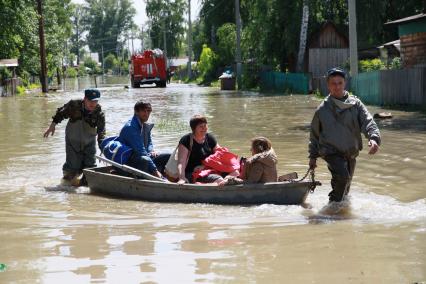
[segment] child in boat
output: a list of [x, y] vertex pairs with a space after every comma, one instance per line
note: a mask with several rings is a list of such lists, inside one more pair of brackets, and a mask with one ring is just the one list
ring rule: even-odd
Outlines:
[[277, 170], [276, 166], [277, 162], [277, 157], [272, 147], [270, 140], [264, 137], [257, 137], [252, 139], [251, 144], [251, 148], [252, 156], [246, 160], [242, 173], [241, 178], [230, 177], [226, 177], [224, 181], [219, 184], [220, 185], [234, 184], [243, 183], [256, 183], [277, 182]]

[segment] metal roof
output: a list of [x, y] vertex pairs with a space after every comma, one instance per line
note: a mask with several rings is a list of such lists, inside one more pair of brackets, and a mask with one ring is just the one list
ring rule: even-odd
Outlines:
[[385, 23], [386, 25], [397, 24], [403, 23], [416, 21], [423, 18], [426, 18], [426, 14], [424, 13], [420, 13], [422, 14], [419, 14], [411, 16], [404, 18], [403, 18], [393, 21]]
[[18, 59], [0, 59], [0, 67], [17, 67], [18, 65]]

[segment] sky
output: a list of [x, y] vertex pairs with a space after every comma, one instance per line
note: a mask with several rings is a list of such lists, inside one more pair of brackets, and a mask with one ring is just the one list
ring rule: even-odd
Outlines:
[[[136, 26], [137, 24], [140, 28], [141, 27], [143, 23], [147, 21], [147, 17], [145, 11], [146, 4], [146, 0], [133, 0], [134, 6], [137, 12], [134, 19]], [[201, 6], [201, 0], [191, 0], [191, 20], [194, 21], [198, 16], [199, 11]], [[140, 49], [141, 44], [139, 40], [135, 40], [134, 45], [135, 43], [135, 49]], [[81, 4], [85, 2], [84, 0], [72, 0], [72, 2]], [[185, 20], [187, 20], [187, 16], [185, 14]]]

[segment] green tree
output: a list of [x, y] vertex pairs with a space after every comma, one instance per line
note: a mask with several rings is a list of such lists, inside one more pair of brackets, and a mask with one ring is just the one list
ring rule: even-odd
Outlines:
[[[210, 45], [214, 50], [216, 47], [216, 37], [218, 28], [222, 26], [226, 23], [235, 23], [235, 1], [213, 0], [201, 0], [202, 4], [199, 15], [200, 19], [203, 23], [202, 27], [206, 38], [207, 39], [206, 43]], [[245, 12], [241, 9], [241, 13]]]
[[87, 26], [85, 20], [87, 17], [87, 11], [82, 4], [72, 4], [72, 13], [71, 17], [72, 27], [72, 34], [70, 38], [70, 52], [74, 53], [76, 56], [78, 66], [80, 64], [80, 60], [83, 56], [82, 52], [83, 48], [87, 43], [84, 38], [84, 34], [87, 30]]
[[149, 19], [149, 34], [152, 44], [152, 48], [159, 48], [163, 49], [164, 45], [163, 34], [164, 30], [166, 33], [166, 40], [167, 50], [166, 52], [169, 57], [178, 56], [184, 36], [185, 31], [183, 24], [185, 21], [184, 17], [186, 9], [187, 0], [147, 0], [146, 13]]
[[104, 65], [105, 70], [112, 70], [118, 66], [119, 66], [119, 62], [114, 54], [108, 54], [110, 55], [106, 56], [105, 61], [104, 59], [105, 67]]
[[37, 15], [35, 11], [34, 2], [29, 0], [0, 0], [0, 27], [0, 58], [18, 58], [19, 65], [18, 70], [20, 75], [24, 74], [26, 78], [30, 73], [36, 75], [39, 69], [38, 52], [38, 34]]
[[85, 8], [87, 15], [85, 22], [88, 30], [87, 41], [91, 50], [100, 54], [104, 51], [104, 57], [105, 55], [123, 50], [126, 38], [125, 37], [127, 33], [131, 30], [134, 25], [133, 19], [136, 13], [136, 11], [130, 0], [86, 0]]
[[223, 66], [232, 64], [235, 60], [236, 38], [236, 28], [235, 24], [231, 23], [226, 23], [220, 27], [217, 31], [217, 53], [219, 60], [220, 64]]
[[62, 61], [66, 54], [65, 44], [72, 34], [72, 26], [71, 21], [72, 9], [71, 0], [43, 0], [43, 12], [45, 27], [45, 36], [46, 44], [47, 64], [49, 77], [52, 77], [62, 66]]
[[198, 62], [202, 51], [203, 45], [207, 43], [209, 41], [208, 40], [204, 32], [204, 21], [200, 19], [197, 19], [193, 24], [193, 45], [194, 60]]

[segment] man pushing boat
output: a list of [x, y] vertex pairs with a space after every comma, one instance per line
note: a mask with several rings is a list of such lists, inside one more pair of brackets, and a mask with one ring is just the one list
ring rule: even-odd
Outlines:
[[356, 164], [356, 158], [362, 149], [361, 133], [363, 133], [368, 140], [369, 154], [374, 155], [378, 150], [381, 143], [381, 138], [379, 130], [371, 115], [363, 104], [359, 99], [345, 91], [346, 75], [344, 71], [338, 68], [333, 68], [328, 71], [327, 76], [327, 85], [330, 93], [316, 110], [311, 125], [309, 148], [309, 167], [313, 169], [317, 167], [316, 161], [318, 157], [323, 158], [327, 163], [328, 168], [332, 175], [331, 184], [332, 190], [329, 194], [329, 202], [340, 202], [346, 197], [349, 191]]
[[[44, 133], [45, 138], [54, 134], [56, 125], [65, 119], [69, 119], [67, 124], [65, 133], [66, 149], [66, 161], [63, 166], [63, 179], [69, 182], [73, 181], [77, 177], [81, 174], [83, 169], [96, 166], [95, 153], [96, 155], [96, 135], [99, 146], [105, 137], [105, 115], [97, 101], [100, 99], [100, 92], [96, 89], [86, 89], [84, 93], [84, 99], [71, 100], [63, 106], [57, 109], [56, 114], [52, 117], [53, 121]], [[84, 175], [78, 185], [83, 186], [88, 185]]]

